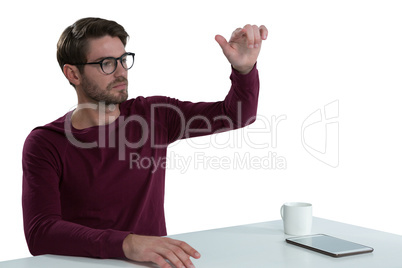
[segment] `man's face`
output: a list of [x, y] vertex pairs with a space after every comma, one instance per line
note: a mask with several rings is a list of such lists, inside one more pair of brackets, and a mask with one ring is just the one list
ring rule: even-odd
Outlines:
[[[108, 75], [104, 73], [99, 65], [85, 65], [82, 77], [81, 85], [84, 101], [89, 102], [103, 102], [107, 105], [112, 104], [118, 104], [128, 99], [128, 89], [127, 70], [124, 69], [118, 60], [116, 70], [111, 74]], [[118, 58], [126, 52], [123, 44], [118, 37], [105, 36], [97, 39], [91, 39], [89, 42], [89, 48], [87, 56], [87, 62], [97, 62], [107, 57], [113, 57]]]

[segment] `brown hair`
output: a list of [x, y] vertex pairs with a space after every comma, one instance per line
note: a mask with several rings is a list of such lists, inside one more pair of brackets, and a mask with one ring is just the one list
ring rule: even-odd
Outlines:
[[[114, 37], [118, 37], [122, 42], [125, 47], [129, 36], [122, 26], [114, 21], [107, 20], [99, 18], [84, 18], [77, 21], [72, 25], [66, 28], [62, 34], [57, 44], [57, 59], [62, 71], [65, 64], [78, 64], [86, 63], [87, 59], [86, 57], [88, 50], [88, 39], [93, 38], [99, 38], [108, 35]], [[84, 65], [83, 66], [77, 65], [77, 67], [82, 74]]]

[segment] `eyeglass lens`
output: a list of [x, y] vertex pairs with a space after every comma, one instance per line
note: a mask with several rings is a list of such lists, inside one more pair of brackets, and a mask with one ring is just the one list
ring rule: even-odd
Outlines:
[[129, 69], [133, 66], [134, 62], [134, 55], [132, 54], [125, 54], [121, 57], [116, 59], [117, 58], [107, 58], [103, 60], [101, 65], [102, 69], [106, 74], [110, 74], [114, 72], [115, 71], [117, 67], [118, 61], [120, 61], [124, 69], [128, 70]]

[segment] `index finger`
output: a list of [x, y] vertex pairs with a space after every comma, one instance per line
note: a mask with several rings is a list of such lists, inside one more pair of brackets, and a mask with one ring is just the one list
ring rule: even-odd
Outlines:
[[201, 255], [192, 247], [190, 245], [183, 241], [172, 239], [171, 241], [172, 243], [180, 248], [186, 253], [192, 257], [197, 259], [200, 258]]
[[246, 37], [247, 41], [247, 44], [248, 48], [254, 48], [255, 39], [253, 26], [249, 24], [246, 24], [241, 31]]

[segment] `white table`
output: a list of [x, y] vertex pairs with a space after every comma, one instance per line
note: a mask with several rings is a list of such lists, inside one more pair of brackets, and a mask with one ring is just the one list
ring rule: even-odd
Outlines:
[[[185, 241], [198, 250], [202, 256], [199, 260], [193, 260], [196, 267], [219, 268], [229, 267], [250, 268], [262, 267], [287, 268], [319, 267], [332, 268], [344, 267], [385, 268], [402, 267], [402, 236], [373, 230], [314, 217], [313, 226], [313, 233], [323, 233], [375, 248], [374, 252], [370, 253], [339, 258], [334, 258], [286, 243], [285, 238], [290, 237], [283, 233], [282, 221], [273, 221], [212, 230], [175, 235], [169, 237]], [[0, 268], [21, 268], [26, 267], [55, 268], [82, 268], [125, 267], [157, 267], [153, 265], [119, 260], [106, 260], [48, 255], [3, 262], [0, 262]]]

